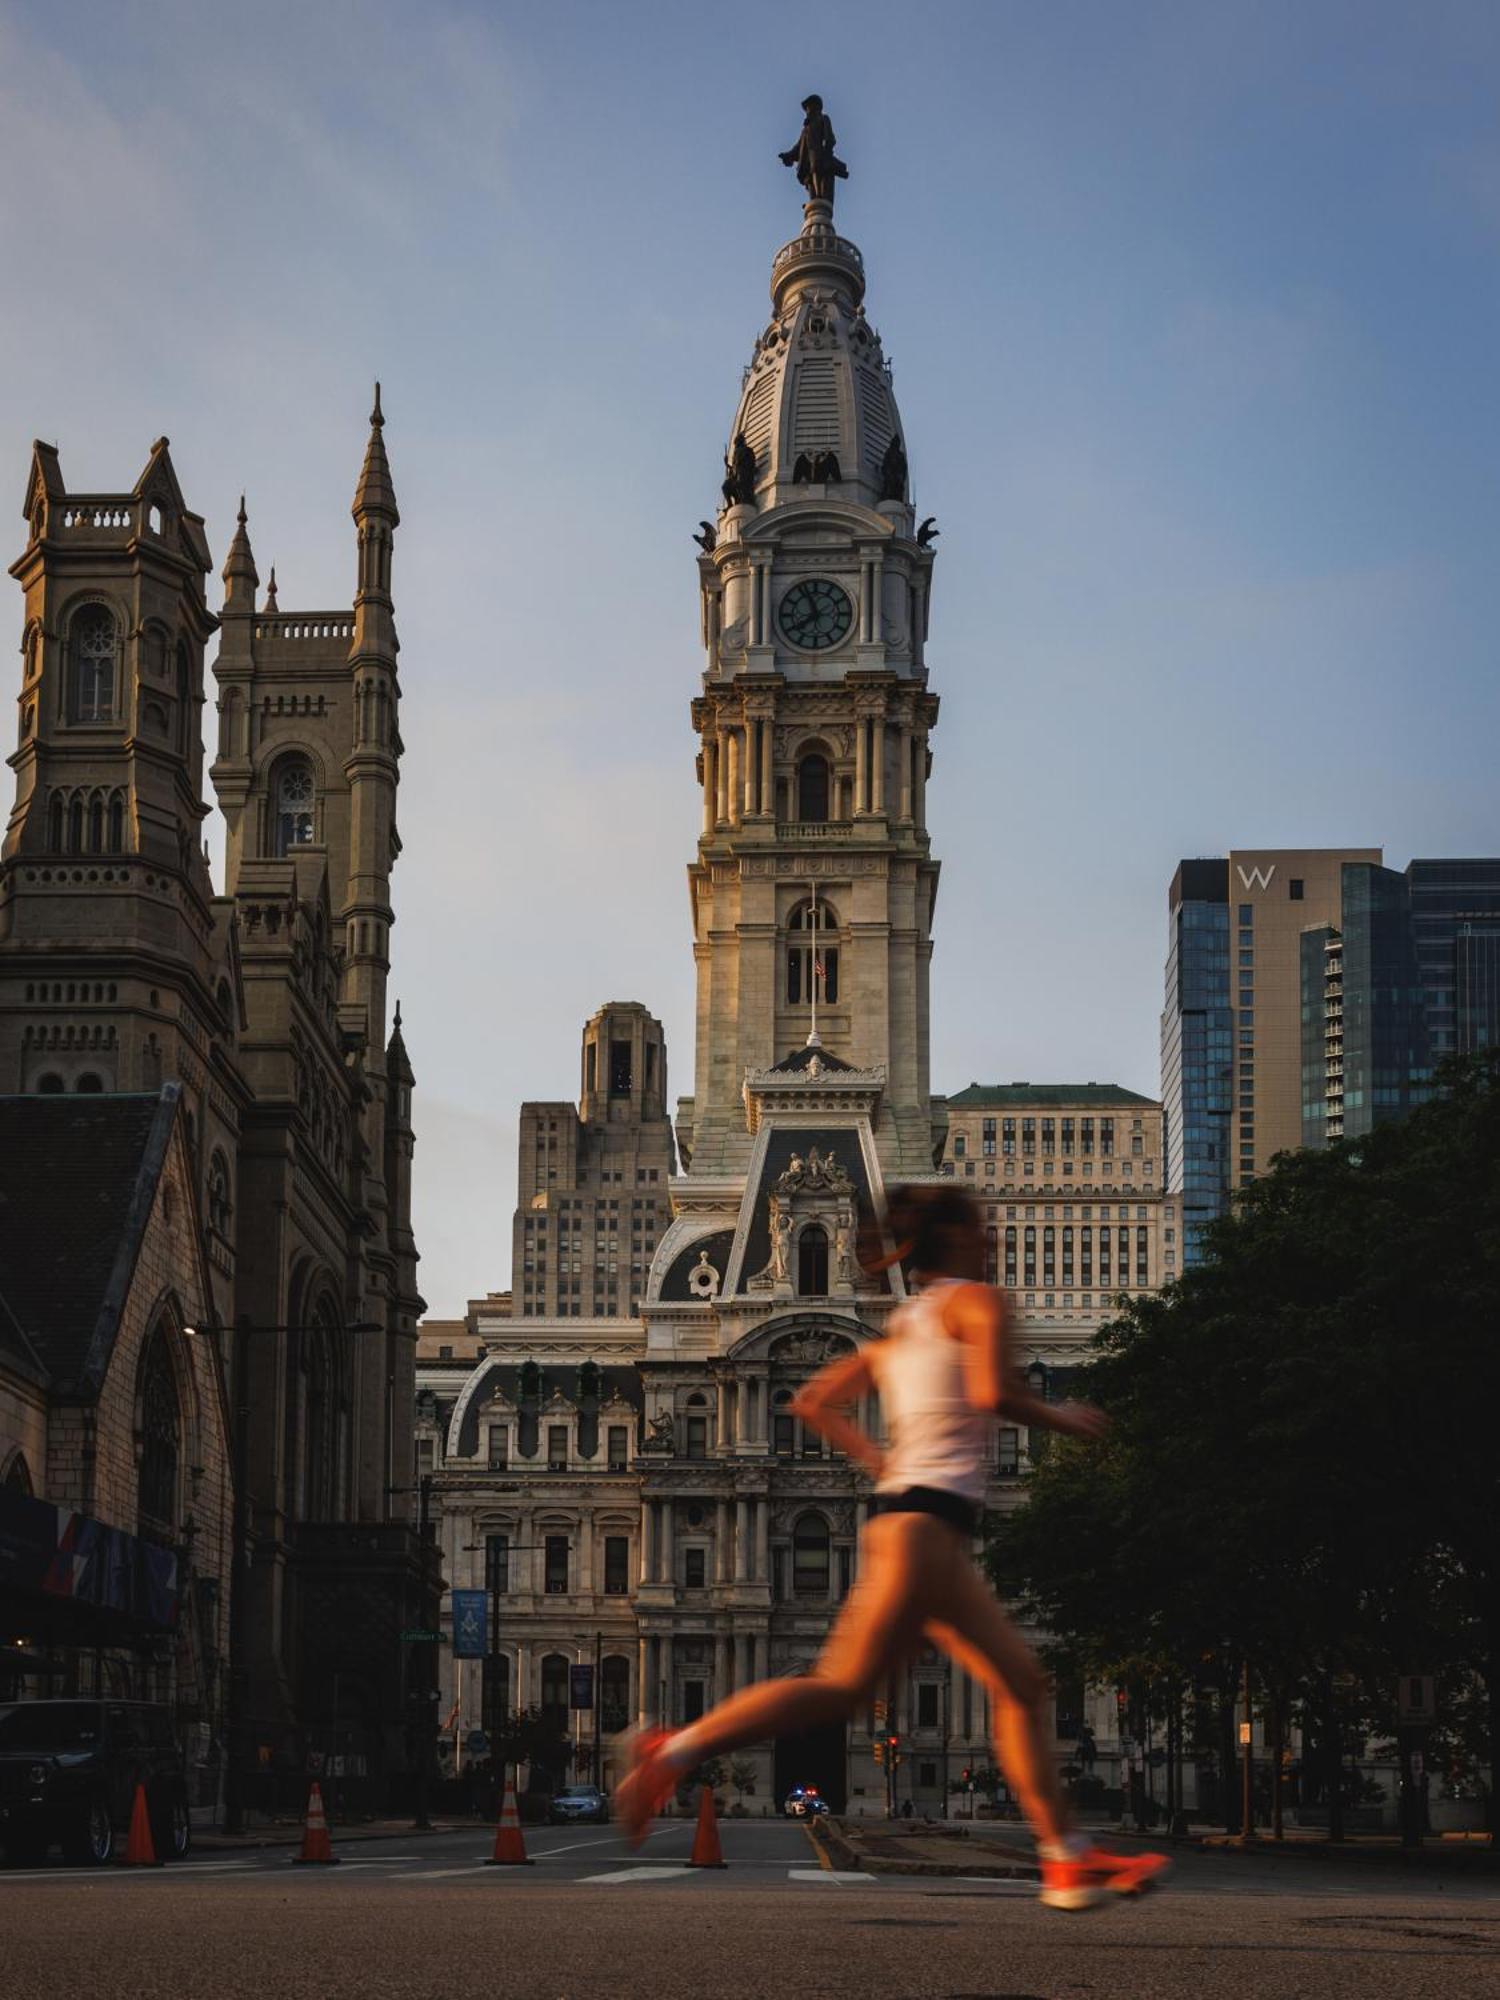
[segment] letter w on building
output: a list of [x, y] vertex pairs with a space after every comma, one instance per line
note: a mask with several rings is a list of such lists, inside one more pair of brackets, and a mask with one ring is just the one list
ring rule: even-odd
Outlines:
[[1244, 864], [1237, 864], [1237, 870], [1244, 888], [1248, 890], [1253, 887], [1268, 889], [1275, 872], [1275, 863], [1268, 866], [1257, 864], [1247, 869]]

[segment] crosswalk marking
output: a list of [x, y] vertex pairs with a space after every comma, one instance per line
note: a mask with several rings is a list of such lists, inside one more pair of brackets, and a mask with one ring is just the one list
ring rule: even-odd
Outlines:
[[693, 1873], [685, 1863], [671, 1865], [648, 1865], [575, 1878], [581, 1883], [590, 1885], [663, 1882], [689, 1879]]
[[835, 1885], [872, 1882], [878, 1878], [869, 1872], [827, 1870], [819, 1868], [793, 1868], [787, 1870], [789, 1880], [830, 1884]]

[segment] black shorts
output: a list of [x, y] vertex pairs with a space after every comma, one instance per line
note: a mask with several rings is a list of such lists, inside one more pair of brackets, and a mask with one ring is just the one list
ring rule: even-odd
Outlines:
[[871, 1513], [918, 1513], [932, 1516], [970, 1535], [976, 1533], [980, 1525], [981, 1513], [979, 1506], [959, 1494], [947, 1490], [917, 1486], [895, 1493], [873, 1495], [871, 1503]]

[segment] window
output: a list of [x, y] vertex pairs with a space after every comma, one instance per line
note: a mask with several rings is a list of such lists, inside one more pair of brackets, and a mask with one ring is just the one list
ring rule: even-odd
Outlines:
[[938, 1684], [933, 1682], [920, 1682], [917, 1688], [917, 1727], [925, 1729], [937, 1728], [939, 1724], [939, 1703], [940, 1689]]
[[815, 753], [804, 757], [798, 766], [797, 781], [798, 819], [802, 822], [826, 822], [829, 818], [829, 766], [827, 758]]
[[629, 1702], [629, 1660], [619, 1654], [605, 1656], [601, 1664], [600, 1711], [600, 1727], [604, 1733], [615, 1733], [627, 1727], [630, 1719]]
[[788, 1414], [775, 1414], [772, 1420], [772, 1447], [774, 1455], [791, 1457], [795, 1452], [795, 1420]]
[[176, 1531], [180, 1425], [177, 1388], [165, 1332], [159, 1328], [150, 1339], [142, 1369], [140, 1395], [140, 1431], [142, 1442], [138, 1478], [138, 1503], [142, 1531]]
[[569, 1545], [566, 1535], [547, 1535], [544, 1542], [544, 1553], [545, 1565], [544, 1574], [546, 1595], [567, 1594], [569, 1586]]
[[604, 1590], [606, 1595], [627, 1595], [629, 1587], [629, 1542], [627, 1536], [606, 1536], [604, 1546]]
[[694, 1723], [703, 1716], [705, 1705], [705, 1683], [699, 1678], [682, 1682], [681, 1718], [683, 1725]]
[[701, 1460], [707, 1458], [708, 1419], [701, 1415], [690, 1415], [686, 1418], [684, 1455], [689, 1459]]
[[508, 1533], [492, 1533], [485, 1536], [486, 1587], [492, 1594], [505, 1595], [509, 1593], [509, 1567], [510, 1539]]
[[112, 720], [115, 704], [116, 632], [114, 617], [101, 606], [89, 606], [80, 611], [73, 621], [70, 636], [72, 720], [86, 724]]
[[684, 1583], [686, 1588], [697, 1590], [705, 1589], [706, 1581], [706, 1550], [701, 1547], [689, 1547], [684, 1552]]
[[805, 1225], [798, 1240], [798, 1295], [806, 1297], [825, 1297], [828, 1291], [829, 1249], [827, 1234], [821, 1226], [815, 1223]]
[[[788, 946], [786, 998], [788, 1005], [811, 1005], [815, 989], [820, 1004], [835, 1004], [839, 996], [839, 953], [837, 944], [823, 939], [839, 930], [836, 914], [829, 905], [820, 902], [815, 907], [810, 899], [791, 910], [788, 920], [788, 930], [791, 935]], [[809, 932], [825, 935], [808, 937]]]
[[624, 1039], [617, 1039], [610, 1042], [610, 1095], [615, 1096], [628, 1096], [632, 1089], [632, 1066], [631, 1043]]
[[1289, 899], [1299, 901], [1304, 900], [1304, 878], [1289, 878]]
[[315, 807], [316, 791], [312, 765], [306, 757], [298, 756], [283, 760], [276, 774], [274, 799], [276, 856], [283, 856], [296, 847], [312, 843], [315, 836]]
[[985, 1157], [993, 1157], [996, 1151], [996, 1120], [992, 1118], [987, 1118], [982, 1121], [982, 1149]]
[[565, 1471], [568, 1465], [568, 1432], [566, 1426], [548, 1426], [548, 1470]]
[[955, 1136], [953, 1148], [954, 1157], [958, 1159], [964, 1158], [966, 1154], [966, 1139], [964, 1134], [960, 1133]]
[[541, 1708], [545, 1719], [560, 1731], [566, 1729], [570, 1692], [569, 1661], [564, 1655], [554, 1653], [544, 1656], [541, 1663]]
[[1013, 1476], [1019, 1472], [1019, 1429], [1006, 1427], [999, 1430], [998, 1447], [998, 1468], [1001, 1476]]
[[613, 1425], [608, 1427], [607, 1442], [607, 1452], [608, 1468], [612, 1471], [622, 1471], [626, 1469], [628, 1460], [628, 1427], [623, 1425]]
[[798, 1517], [793, 1529], [793, 1595], [799, 1597], [828, 1597], [830, 1585], [830, 1537], [827, 1523], [820, 1514], [809, 1512]]

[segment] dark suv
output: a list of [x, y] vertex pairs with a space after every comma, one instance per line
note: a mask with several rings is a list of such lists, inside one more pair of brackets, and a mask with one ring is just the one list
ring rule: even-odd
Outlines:
[[136, 1785], [144, 1784], [157, 1860], [177, 1860], [187, 1855], [191, 1834], [183, 1759], [177, 1744], [171, 1710], [164, 1706], [110, 1699], [33, 1700], [0, 1706], [0, 1842], [10, 1863], [39, 1859], [57, 1842], [68, 1860], [98, 1866], [108, 1862], [129, 1826]]

